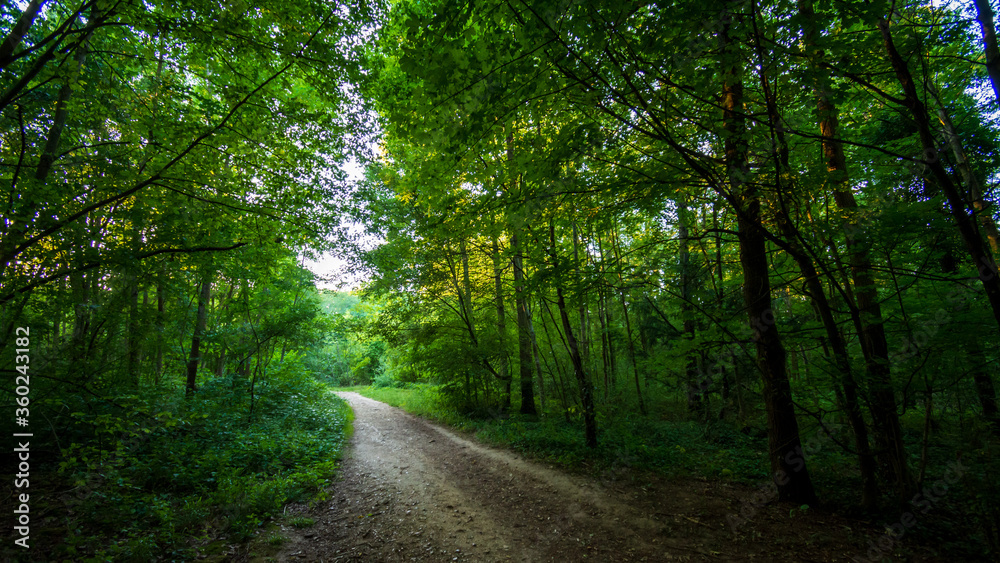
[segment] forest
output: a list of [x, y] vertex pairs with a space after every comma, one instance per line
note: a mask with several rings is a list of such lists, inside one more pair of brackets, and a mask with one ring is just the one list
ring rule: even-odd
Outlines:
[[[0, 553], [15, 560], [108, 561], [188, 560], [202, 553], [224, 558], [280, 519], [287, 505], [327, 499], [352, 433], [352, 409], [330, 389], [350, 388], [572, 472], [629, 472], [771, 487], [776, 502], [906, 527], [907, 537], [965, 561], [1000, 557], [1000, 420], [995, 379], [1000, 365], [999, 183], [1000, 59], [991, 1], [708, 0], [696, 2], [577, 0], [377, 0], [343, 5], [324, 1], [22, 0], [0, 3], [0, 395], [8, 413], [3, 511], [10, 522]], [[330, 255], [339, 259], [340, 271], [316, 271]], [[727, 524], [734, 528], [754, 515], [736, 513]]]

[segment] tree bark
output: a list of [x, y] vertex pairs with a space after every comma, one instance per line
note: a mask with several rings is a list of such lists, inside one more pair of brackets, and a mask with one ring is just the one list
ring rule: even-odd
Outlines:
[[623, 315], [626, 327], [627, 344], [633, 370], [633, 376], [640, 413], [645, 416], [647, 414], [647, 410], [644, 400], [640, 380], [630, 319], [624, 288], [624, 280], [621, 273], [622, 269], [622, 257], [619, 245], [617, 230], [612, 229], [612, 245], [618, 267], [618, 276], [620, 286], [618, 292], [621, 305], [623, 309]]
[[521, 401], [519, 413], [533, 415], [538, 413], [535, 406], [532, 367], [532, 355], [529, 320], [527, 309], [527, 300], [523, 267], [523, 253], [520, 238], [516, 232], [512, 234], [512, 245], [514, 249], [513, 262], [515, 290], [515, 303], [517, 316], [518, 334], [518, 349]]
[[45, 0], [31, 0], [22, 13], [15, 25], [0, 44], [0, 70], [4, 69], [13, 59], [13, 54], [37, 16]]
[[974, 0], [975, 7], [982, 34], [987, 73], [998, 104], [1000, 106], [1000, 50], [998, 46], [996, 33], [994, 25], [994, 13], [991, 6], [990, 0]]
[[201, 282], [198, 301], [195, 328], [193, 334], [191, 348], [186, 371], [186, 395], [191, 396], [196, 389], [198, 367], [201, 359], [201, 341], [204, 335], [206, 328], [208, 302], [211, 296], [211, 288], [213, 273], [207, 269]]
[[[72, 92], [72, 84], [77, 77], [69, 76], [64, 81], [59, 91], [54, 113], [53, 120], [48, 132], [46, 142], [36, 170], [35, 180], [44, 181], [51, 169], [53, 163], [57, 156], [57, 152], [68, 115], [68, 102]], [[74, 58], [76, 65], [75, 73], [79, 74], [82, 70], [88, 54], [89, 43], [101, 17], [100, 13], [95, 4], [91, 11], [87, 33], [78, 45], [76, 54]]]
[[163, 273], [161, 270], [161, 277], [157, 278], [156, 293], [157, 297], [156, 336], [156, 350], [154, 371], [154, 385], [158, 386], [162, 375], [163, 369], [165, 326], [165, 305], [164, 284], [162, 279]]
[[[838, 109], [830, 98], [829, 79], [822, 74], [815, 87], [819, 124], [822, 137], [822, 147], [835, 204], [849, 215], [844, 228], [854, 289], [847, 287], [848, 296], [853, 298], [852, 314], [858, 327], [860, 341], [869, 381], [870, 408], [874, 424], [881, 465], [889, 480], [894, 482], [900, 499], [906, 499], [913, 488], [891, 380], [888, 346], [870, 258], [865, 240], [863, 228], [856, 219], [858, 205], [851, 190], [846, 159], [838, 134]], [[824, 52], [817, 47], [818, 27], [810, 0], [798, 0], [798, 9], [803, 18], [803, 30], [806, 46], [815, 67], [824, 58]], [[855, 428], [855, 439], [860, 428]]]
[[[968, 210], [959, 190], [942, 164], [940, 158], [927, 158], [926, 163], [932, 180], [942, 191], [948, 200], [952, 216], [964, 242], [973, 266], [980, 273], [979, 277], [990, 304], [995, 319], [1000, 329], [1000, 277], [995, 263], [969, 216]], [[891, 34], [889, 21], [882, 19], [878, 25], [890, 63], [903, 90], [905, 103], [916, 126], [921, 143], [926, 155], [936, 155], [935, 144], [926, 107], [919, 97], [912, 76], [906, 63], [896, 48]]]
[[[691, 302], [690, 255], [689, 247], [688, 210], [687, 203], [682, 197], [677, 200], [679, 255], [678, 253], [681, 302], [682, 329], [685, 339], [694, 340], [696, 331]], [[692, 356], [686, 359], [685, 382], [688, 390], [687, 395], [687, 404], [688, 414], [694, 419], [704, 419], [706, 414], [703, 396], [706, 391], [702, 386], [697, 358]]]
[[[579, 386], [584, 418], [585, 442], [588, 447], [593, 448], [597, 447], [597, 436], [596, 415], [591, 382], [584, 369], [577, 341], [573, 333], [571, 322], [568, 314], [561, 281], [556, 280], [557, 303], [576, 378]], [[549, 225], [550, 251], [549, 251], [553, 269], [558, 275], [559, 271], [558, 254], [556, 244], [554, 221], [550, 220]]]
[[791, 219], [786, 196], [796, 192], [789, 159], [790, 152], [775, 98], [768, 82], [765, 66], [763, 45], [759, 35], [754, 39], [760, 60], [760, 77], [773, 138], [777, 199], [775, 213], [780, 231], [788, 243], [792, 257], [798, 266], [806, 286], [806, 292], [813, 304], [822, 322], [833, 353], [834, 365], [838, 376], [834, 382], [835, 388], [839, 386], [842, 391], [837, 393], [845, 410], [852, 429], [862, 482], [862, 508], [871, 509], [877, 504], [878, 494], [874, 455], [871, 450], [866, 426], [859, 401], [859, 391], [851, 366], [847, 343], [837, 325], [819, 274], [811, 257], [804, 247], [807, 243]]
[[732, 23], [728, 18], [719, 33], [723, 74], [722, 96], [725, 162], [729, 187], [738, 201], [737, 217], [741, 264], [743, 268], [743, 293], [763, 381], [763, 397], [767, 414], [770, 464], [779, 499], [798, 503], [815, 504], [816, 496], [802, 451], [799, 430], [786, 368], [786, 354], [773, 316], [765, 234], [761, 219], [760, 198], [755, 184], [745, 181], [749, 171], [748, 151], [743, 102], [743, 85], [739, 63], [742, 59], [730, 35]]
[[963, 182], [966, 186], [968, 201], [972, 204], [980, 229], [986, 236], [994, 260], [1000, 253], [1000, 234], [993, 216], [993, 206], [985, 200], [981, 183], [973, 171], [956, 130], [942, 102], [933, 87], [929, 87], [929, 91], [934, 95], [937, 100], [939, 107], [937, 114]]
[[140, 381], [139, 366], [142, 338], [142, 332], [140, 328], [138, 295], [139, 291], [137, 278], [134, 272], [128, 274], [128, 282], [126, 288], [128, 303], [128, 333], [126, 337], [126, 385], [133, 389], [138, 389]]
[[[513, 249], [512, 264], [514, 272], [515, 298], [518, 332], [518, 348], [521, 402], [520, 407], [520, 413], [531, 415], [537, 414], [534, 398], [534, 391], [532, 375], [532, 354], [530, 334], [527, 312], [527, 299], [523, 266], [523, 258], [524, 252], [521, 232], [523, 228], [519, 219], [515, 217], [510, 226], [512, 251]], [[513, 166], [513, 132], [509, 129], [506, 140], [508, 168]], [[509, 190], [516, 184], [514, 171], [509, 169]]]
[[545, 411], [545, 389], [543, 373], [540, 360], [540, 352], [537, 343], [537, 337], [533, 322], [532, 316], [529, 309], [529, 315], [528, 322], [530, 333], [535, 372], [538, 378], [538, 388], [539, 407], [538, 415], [541, 418]]
[[494, 277], [495, 300], [496, 306], [498, 339], [500, 353], [497, 372], [507, 377], [503, 382], [505, 388], [502, 405], [504, 410], [509, 410], [511, 402], [511, 379], [509, 369], [508, 354], [506, 346], [506, 321], [502, 280], [502, 271], [499, 244], [495, 233], [492, 239], [492, 254]]
[[[578, 340], [582, 359], [585, 366], [589, 363], [589, 342], [587, 300], [586, 294], [581, 291], [579, 302], [580, 336]], [[580, 244], [578, 227], [575, 221], [573, 223], [573, 244], [576, 282], [582, 289], [582, 275], [580, 254], [579, 250]]]
[[995, 385], [989, 371], [989, 361], [983, 352], [982, 348], [976, 339], [971, 339], [969, 345], [969, 353], [972, 370], [973, 380], [984, 418], [989, 423], [995, 432], [1000, 432], [1000, 419], [998, 419], [998, 410]]

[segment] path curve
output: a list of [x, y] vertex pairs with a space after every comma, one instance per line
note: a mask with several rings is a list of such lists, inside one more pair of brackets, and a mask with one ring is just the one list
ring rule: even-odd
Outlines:
[[704, 560], [709, 555], [684, 541], [669, 538], [661, 516], [642, 510], [592, 480], [560, 472], [512, 453], [483, 446], [438, 425], [352, 392], [337, 392], [355, 410], [354, 435], [342, 468], [343, 481], [336, 484], [326, 511], [318, 524], [284, 547], [282, 558], [318, 561], [400, 562], [405, 561], [616, 561]]
[[341, 469], [342, 479], [329, 488], [330, 499], [314, 507], [296, 506], [288, 514], [302, 513], [318, 521], [315, 526], [301, 530], [284, 525], [280, 533], [289, 539], [275, 557], [261, 560], [371, 563], [425, 561], [507, 562], [756, 561], [845, 561], [858, 552], [848, 537], [859, 524], [830, 514], [812, 513], [790, 519], [788, 506], [761, 506], [758, 514], [735, 537], [724, 516], [738, 511], [756, 491], [748, 487], [698, 479], [662, 480], [631, 475], [601, 481], [565, 473], [510, 452], [487, 447], [431, 422], [353, 392], [337, 392], [355, 410], [354, 432]]

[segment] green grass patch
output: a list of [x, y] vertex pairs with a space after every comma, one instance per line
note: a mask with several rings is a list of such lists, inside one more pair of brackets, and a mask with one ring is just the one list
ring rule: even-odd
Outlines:
[[290, 520], [289, 523], [292, 526], [296, 528], [305, 528], [312, 527], [316, 523], [315, 519], [307, 517], [297, 517]]
[[441, 386], [426, 384], [408, 384], [405, 388], [389, 387], [354, 387], [340, 390], [354, 391], [365, 396], [400, 408], [412, 414], [429, 418], [462, 428], [466, 426], [470, 421], [448, 405], [443, 395], [439, 391]]

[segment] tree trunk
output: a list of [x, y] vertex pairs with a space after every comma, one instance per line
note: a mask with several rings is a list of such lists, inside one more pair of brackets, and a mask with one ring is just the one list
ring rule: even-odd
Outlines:
[[210, 269], [206, 269], [201, 282], [199, 294], [195, 327], [193, 334], [191, 348], [186, 373], [186, 395], [189, 396], [196, 390], [196, 386], [198, 366], [201, 359], [201, 341], [206, 330], [207, 310], [207, 305], [211, 295], [211, 286], [213, 274]]
[[[509, 222], [510, 226], [511, 244], [513, 252], [512, 261], [515, 289], [514, 287], [518, 334], [518, 350], [520, 381], [520, 393], [521, 397], [520, 413], [533, 415], [538, 413], [535, 406], [532, 373], [532, 356], [530, 335], [527, 312], [527, 300], [523, 267], [523, 241], [521, 235], [523, 228], [523, 218], [515, 218]], [[513, 165], [513, 127], [507, 130], [506, 145], [508, 172], [508, 191], [513, 192], [517, 176], [512, 169]]]
[[128, 301], [128, 328], [126, 338], [126, 383], [129, 388], [137, 389], [140, 383], [139, 366], [142, 338], [138, 298], [138, 287], [137, 278], [134, 273], [129, 273], [126, 289]]
[[939, 106], [938, 117], [959, 171], [966, 188], [968, 201], [972, 203], [981, 232], [985, 234], [994, 259], [1000, 255], [1000, 234], [993, 216], [993, 208], [984, 198], [982, 185], [972, 169], [957, 133], [943, 103], [939, 99], [935, 90], [931, 86], [930, 91], [937, 99]]
[[37, 16], [45, 0], [31, 0], [25, 8], [15, 25], [0, 44], [0, 70], [4, 69], [13, 59], [13, 54]]
[[494, 275], [495, 302], [496, 306], [498, 339], [500, 353], [497, 372], [507, 377], [502, 381], [505, 387], [502, 401], [502, 406], [505, 411], [509, 410], [511, 402], [511, 380], [509, 369], [508, 353], [506, 346], [506, 321], [502, 280], [502, 272], [499, 245], [495, 232], [492, 239], [492, 256]]
[[994, 13], [989, 0], [974, 0], [975, 7], [982, 34], [987, 73], [998, 104], [1000, 104], [1000, 56], [994, 24]]
[[[564, 417], [567, 423], [571, 421], [570, 417], [566, 386], [563, 366], [556, 353], [552, 337], [548, 329], [548, 325], [543, 318], [541, 323], [549, 346], [549, 350], [556, 368], [555, 372], [558, 376], [560, 392]], [[562, 337], [553, 315], [544, 297], [543, 295], [539, 299], [540, 304], [546, 311], [555, 328], [556, 332]], [[566, 348], [568, 352], [568, 346]]]
[[163, 273], [161, 271], [161, 277], [157, 279], [157, 308], [156, 327], [157, 331], [156, 338], [156, 347], [154, 381], [155, 386], [159, 385], [163, 370], [164, 345], [165, 331], [165, 305], [164, 284], [162, 278]]
[[[556, 280], [557, 303], [576, 378], [579, 386], [584, 418], [585, 442], [588, 447], [593, 448], [597, 447], [597, 436], [596, 415], [593, 397], [593, 389], [589, 378], [585, 373], [577, 341], [574, 336], [565, 301], [561, 281]], [[559, 270], [554, 223], [551, 219], [549, 223], [550, 255], [553, 270], [558, 274]]]
[[[890, 375], [890, 365], [885, 331], [872, 270], [872, 264], [865, 241], [863, 228], [855, 219], [858, 206], [849, 184], [849, 175], [842, 144], [837, 136], [838, 110], [830, 99], [829, 79], [824, 73], [817, 81], [815, 90], [824, 157], [836, 205], [849, 214], [844, 229], [854, 287], [853, 291], [847, 286], [848, 296], [853, 298], [852, 316], [856, 322], [869, 381], [871, 410], [882, 467], [889, 480], [894, 482], [900, 499], [907, 499], [912, 489], [912, 483]], [[798, 7], [804, 22], [803, 29], [806, 46], [815, 62], [821, 60], [825, 54], [817, 46], [818, 24], [815, 19], [811, 0], [799, 0]]]
[[982, 347], [976, 339], [971, 339], [969, 345], [969, 355], [972, 366], [972, 373], [976, 391], [982, 409], [983, 417], [990, 424], [994, 431], [1000, 431], [1000, 419], [998, 419], [998, 411], [995, 384], [990, 374], [989, 361], [983, 353]]
[[737, 217], [741, 264], [743, 268], [743, 294], [756, 347], [758, 365], [763, 377], [763, 397], [767, 414], [770, 464], [779, 499], [815, 505], [816, 497], [802, 452], [798, 425], [786, 368], [786, 354], [773, 318], [765, 232], [761, 220], [759, 195], [755, 184], [746, 182], [749, 166], [743, 100], [743, 85], [738, 61], [743, 60], [729, 35], [733, 23], [727, 19], [719, 34], [722, 61], [724, 66], [722, 98], [725, 160], [730, 189], [738, 199]]
[[88, 278], [90, 274], [83, 272], [70, 273], [70, 285], [74, 308], [74, 320], [69, 347], [70, 368], [71, 372], [78, 373], [85, 371], [86, 347], [87, 334], [89, 333], [91, 316], [90, 285]]
[[[581, 292], [579, 299], [580, 338], [578, 339], [582, 361], [586, 367], [589, 362], [589, 344], [587, 298], [585, 293]], [[580, 244], [577, 224], [574, 220], [573, 227], [573, 239], [574, 261], [576, 280], [578, 286], [582, 287], [582, 278], [580, 254], [579, 250]]]
[[648, 414], [644, 400], [639, 376], [632, 330], [624, 288], [624, 280], [621, 273], [622, 269], [622, 258], [619, 246], [617, 231], [612, 230], [612, 245], [618, 265], [618, 275], [620, 286], [618, 293], [623, 310], [623, 315], [626, 326], [627, 343], [633, 369], [634, 383], [637, 394], [637, 398], [640, 412], [644, 416]]
[[[41, 181], [45, 180], [56, 157], [64, 127], [68, 116], [68, 104], [72, 91], [72, 82], [78, 77], [72, 76], [67, 76], [64, 81], [59, 91], [54, 113], [53, 120], [48, 132], [46, 142], [36, 170], [35, 179]], [[88, 31], [77, 47], [77, 51], [74, 60], [76, 64], [75, 73], [80, 74], [87, 58], [89, 42], [100, 19], [100, 13], [96, 5], [91, 8], [91, 14], [88, 23]]]
[[515, 303], [517, 316], [518, 336], [518, 350], [521, 400], [520, 413], [533, 415], [537, 413], [534, 397], [532, 366], [533, 361], [532, 354], [529, 322], [523, 266], [523, 257], [520, 238], [516, 232], [512, 234], [512, 245], [514, 249], [513, 263], [515, 288]]
[[[471, 293], [471, 286], [469, 270], [469, 261], [467, 240], [463, 234], [460, 243], [460, 253], [462, 273], [462, 284], [459, 294], [461, 309], [466, 318], [466, 322], [472, 337], [472, 344], [478, 350], [478, 340], [473, 329], [474, 323]], [[472, 388], [471, 375], [471, 371], [467, 368], [465, 372], [465, 387], [466, 401], [471, 404], [477, 404], [469, 392]]]
[[529, 315], [528, 322], [530, 333], [535, 372], [538, 378], [538, 395], [540, 408], [538, 412], [540, 418], [545, 412], [545, 391], [543, 373], [541, 366], [539, 348], [537, 344], [537, 337], [533, 323], [532, 316], [529, 309]]
[[[682, 321], [682, 329], [685, 339], [694, 340], [696, 331], [693, 309], [691, 303], [690, 254], [689, 247], [688, 210], [687, 203], [682, 197], [677, 200], [679, 255], [678, 253], [681, 300], [680, 306]], [[692, 356], [686, 359], [685, 382], [687, 390], [687, 407], [689, 415], [694, 419], [703, 420], [706, 415], [703, 397], [707, 389], [702, 388], [701, 374], [696, 357]]]
[[[988, 299], [995, 319], [1000, 329], [1000, 278], [997, 271], [997, 265], [988, 253], [986, 246], [976, 230], [960, 192], [941, 162], [940, 158], [933, 157], [925, 160], [932, 180], [942, 191], [948, 200], [952, 216], [966, 246], [972, 265], [979, 273], [980, 280]], [[905, 103], [916, 125], [921, 143], [926, 155], [936, 155], [934, 138], [930, 128], [929, 117], [926, 107], [919, 97], [911, 74], [905, 61], [897, 50], [893, 41], [888, 21], [884, 19], [879, 21], [878, 25], [888, 57], [903, 90]]]
[[837, 325], [819, 274], [811, 257], [804, 247], [807, 243], [792, 221], [785, 196], [796, 192], [793, 180], [782, 180], [791, 177], [790, 152], [775, 98], [772, 92], [764, 70], [764, 50], [759, 35], [754, 42], [760, 58], [760, 75], [762, 89], [765, 95], [767, 112], [772, 128], [775, 168], [775, 181], [777, 196], [776, 209], [777, 223], [790, 248], [790, 253], [799, 267], [806, 286], [806, 291], [822, 321], [832, 351], [837, 375], [834, 386], [843, 389], [836, 394], [843, 399], [842, 403], [853, 431], [862, 481], [862, 508], [873, 509], [879, 499], [874, 457], [869, 444], [868, 433], [859, 402], [859, 390], [852, 371], [847, 344]]
[[[608, 294], [611, 289], [608, 283], [602, 283], [598, 288], [599, 313], [601, 317], [602, 343], [606, 357], [604, 365], [605, 369], [604, 374], [604, 396], [607, 401], [611, 387], [615, 387], [616, 383], [617, 369], [613, 338], [613, 321], [610, 308], [611, 306]], [[607, 257], [601, 236], [597, 234], [596, 238], [601, 260], [601, 269], [602, 279], [606, 279], [607, 271]]]

